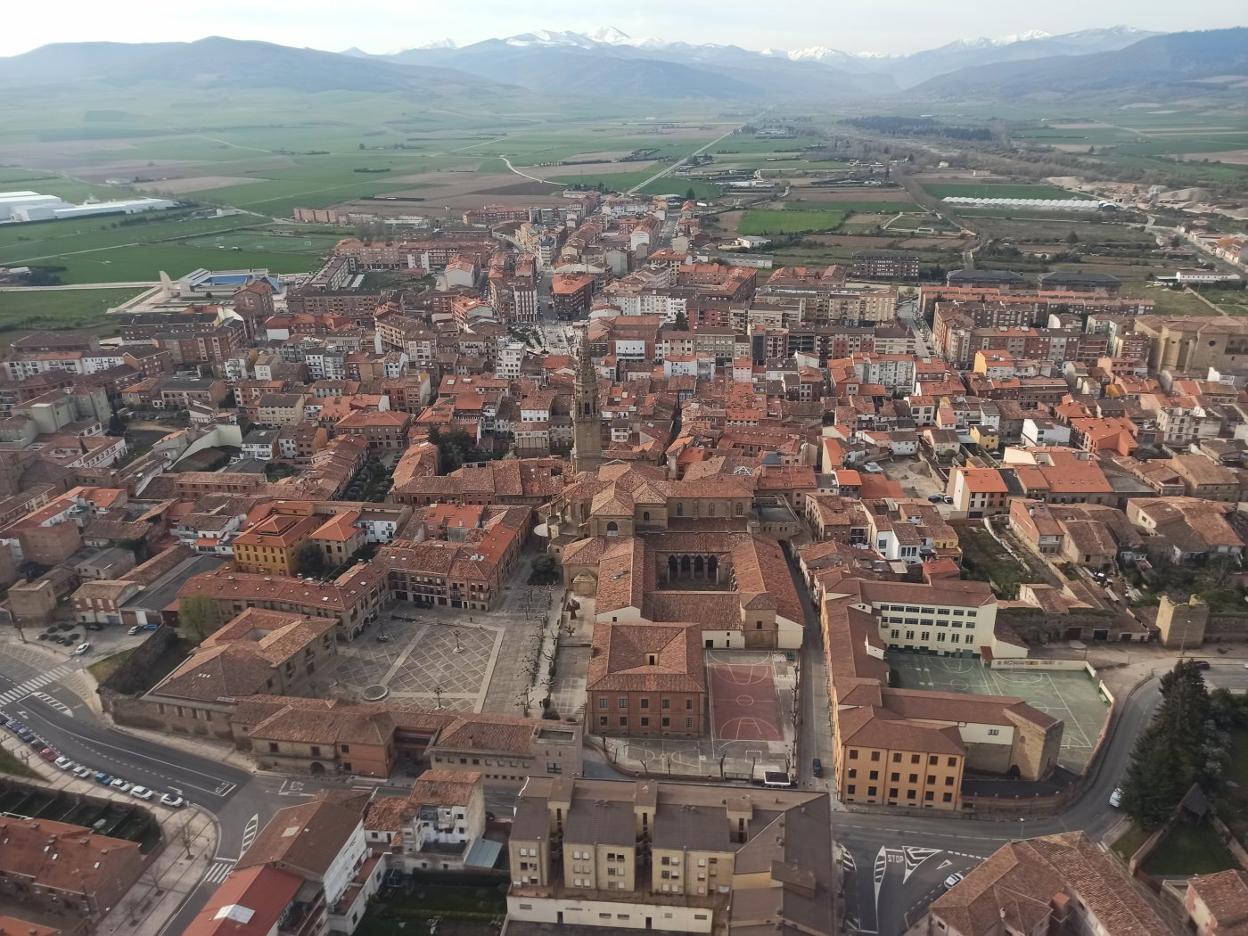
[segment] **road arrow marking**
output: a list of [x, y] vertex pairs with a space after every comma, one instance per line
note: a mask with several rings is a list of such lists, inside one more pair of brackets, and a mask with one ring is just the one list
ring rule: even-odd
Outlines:
[[947, 859], [938, 864], [937, 870], [941, 870], [952, 865], [952, 862]]

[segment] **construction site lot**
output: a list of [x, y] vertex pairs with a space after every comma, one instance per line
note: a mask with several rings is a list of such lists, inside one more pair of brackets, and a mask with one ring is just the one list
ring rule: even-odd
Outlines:
[[762, 771], [794, 772], [794, 703], [797, 674], [795, 664], [784, 652], [707, 650], [706, 658], [710, 736], [700, 739], [603, 738], [609, 760], [624, 770], [647, 776], [708, 779], [751, 780]]
[[980, 695], [1020, 697], [1033, 707], [1063, 721], [1063, 733], [1059, 761], [1060, 766], [1076, 774], [1082, 773], [1089, 763], [1110, 708], [1092, 678], [1084, 671], [1050, 671], [993, 669], [973, 657], [943, 657], [927, 654], [891, 652], [887, 658], [901, 688]]

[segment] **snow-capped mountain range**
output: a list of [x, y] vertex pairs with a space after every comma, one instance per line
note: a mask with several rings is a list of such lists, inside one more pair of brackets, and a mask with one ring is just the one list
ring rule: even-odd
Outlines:
[[[1118, 47], [1156, 34], [1124, 25], [1057, 35], [1037, 29], [994, 37], [979, 37], [958, 39], [936, 49], [901, 55], [875, 51], [847, 51], [819, 45], [791, 50], [768, 48], [760, 50], [759, 55], [786, 58], [792, 61], [841, 62], [854, 59], [866, 62], [877, 62], [903, 59], [936, 51], [962, 49], [995, 49], [1026, 43], [1041, 43], [1052, 39], [1056, 44], [1103, 49], [1106, 45]], [[495, 40], [512, 47], [578, 48], [591, 49], [602, 46], [629, 47], [654, 50], [675, 47], [689, 47], [687, 43], [656, 38], [635, 39], [615, 26], [604, 26], [592, 32], [580, 32], [569, 30], [540, 29]], [[460, 45], [450, 37], [417, 44], [413, 49], [458, 49]], [[698, 45], [705, 48], [733, 48], [722, 44], [709, 43]]]
[[[867, 75], [869, 90], [906, 88], [957, 69], [996, 63], [1117, 50], [1155, 34], [1122, 25], [1054, 36], [1042, 30], [1029, 30], [1003, 36], [960, 39], [937, 48], [903, 55], [880, 50], [851, 52], [820, 44], [796, 49], [764, 49], [756, 51], [732, 45], [675, 41], [662, 38], [635, 38], [615, 26], [606, 26], [590, 32], [554, 29], [542, 29], [461, 46], [450, 38], [429, 41], [384, 58], [413, 63], [434, 58], [441, 64], [475, 71], [462, 63], [488, 48], [512, 61], [515, 53], [527, 53], [519, 67], [541, 70], [538, 58], [591, 52], [633, 61], [656, 60], [666, 63], [669, 78], [679, 79], [679, 67], [749, 68], [756, 78], [760, 70], [776, 70], [780, 61], [838, 70], [848, 78]], [[491, 68], [486, 62], [474, 62], [478, 74]], [[496, 80], [508, 80], [502, 72], [489, 74]]]
[[965, 68], [1120, 50], [1154, 34], [1122, 26], [1057, 35], [1035, 30], [991, 38], [964, 39], [918, 53], [898, 54], [884, 50], [849, 52], [822, 44], [802, 48], [753, 50], [730, 44], [681, 42], [662, 38], [635, 38], [613, 25], [587, 32], [561, 29], [540, 29], [460, 46], [451, 39], [430, 40], [397, 53], [375, 57], [402, 64], [450, 68], [500, 83], [513, 84], [541, 93], [557, 88], [578, 88], [582, 94], [613, 93], [641, 97], [697, 96], [727, 99], [858, 97], [894, 93]]

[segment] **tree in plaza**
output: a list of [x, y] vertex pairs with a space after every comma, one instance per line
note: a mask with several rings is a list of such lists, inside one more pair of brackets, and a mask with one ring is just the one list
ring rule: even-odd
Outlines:
[[1179, 663], [1161, 679], [1162, 701], [1149, 726], [1137, 739], [1123, 785], [1122, 808], [1146, 830], [1158, 828], [1168, 819], [1192, 784], [1216, 785], [1225, 766], [1225, 753], [1218, 751], [1218, 734], [1207, 688], [1194, 661], [1186, 660]]
[[305, 540], [296, 548], [294, 556], [295, 572], [300, 575], [312, 577], [319, 577], [327, 571], [324, 554], [319, 546], [311, 540]]

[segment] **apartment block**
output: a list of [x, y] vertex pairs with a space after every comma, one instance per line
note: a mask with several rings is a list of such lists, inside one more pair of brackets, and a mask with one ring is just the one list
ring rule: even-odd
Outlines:
[[833, 859], [828, 795], [820, 793], [666, 784], [654, 781], [609, 781], [532, 778], [520, 792], [508, 847], [512, 880], [508, 895], [509, 920], [523, 933], [534, 931], [523, 924], [569, 925], [691, 933], [718, 933], [760, 925], [820, 936], [837, 932], [838, 870]]

